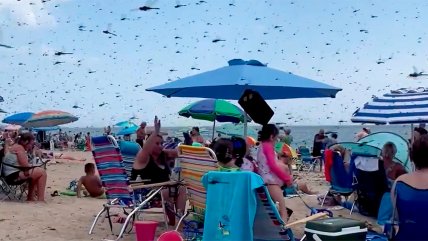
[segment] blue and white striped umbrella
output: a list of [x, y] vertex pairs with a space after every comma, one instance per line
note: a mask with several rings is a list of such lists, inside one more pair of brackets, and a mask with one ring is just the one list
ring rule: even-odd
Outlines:
[[352, 122], [361, 123], [388, 124], [407, 124], [428, 122], [428, 88], [421, 87], [416, 89], [401, 89], [392, 91], [380, 97], [374, 97], [371, 102], [366, 103], [364, 106], [353, 113]]

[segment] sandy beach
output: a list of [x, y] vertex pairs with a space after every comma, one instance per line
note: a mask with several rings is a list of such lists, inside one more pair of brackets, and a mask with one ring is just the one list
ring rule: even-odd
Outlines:
[[[86, 161], [74, 161], [59, 159], [55, 159], [57, 162], [50, 163], [47, 168], [48, 176], [47, 194], [46, 203], [32, 203], [12, 201], [4, 201], [0, 203], [0, 240], [27, 240], [31, 241], [50, 240], [96, 240], [113, 239], [116, 237], [110, 233], [107, 220], [106, 219], [103, 223], [99, 222], [92, 236], [87, 233], [96, 213], [102, 208], [102, 206], [105, 200], [89, 198], [78, 198], [70, 196], [62, 196], [51, 197], [50, 194], [56, 190], [60, 192], [65, 191], [70, 181], [83, 175], [83, 167], [86, 162], [94, 162], [90, 152], [63, 152], [65, 156], [72, 156], [77, 159], [86, 159]], [[288, 206], [295, 211], [290, 220], [293, 221], [306, 217], [310, 212], [298, 197], [285, 199]], [[304, 174], [304, 178], [308, 183], [311, 188], [323, 192], [328, 189], [328, 185], [320, 173], [316, 172], [314, 173]], [[376, 220], [356, 214], [349, 215], [349, 210], [343, 209], [344, 210], [334, 211], [334, 216], [339, 216], [348, 217], [369, 222], [374, 225]], [[294, 234], [299, 238], [303, 235], [304, 223], [293, 227]], [[311, 206], [317, 206], [316, 196], [310, 196], [306, 195], [302, 197]], [[135, 240], [135, 234], [133, 232], [124, 236], [123, 240]], [[154, 216], [147, 216], [146, 220], [160, 220], [160, 216], [152, 215]], [[166, 229], [160, 224], [156, 233], [161, 233]], [[119, 232], [120, 225], [115, 223], [114, 227], [116, 234]]]

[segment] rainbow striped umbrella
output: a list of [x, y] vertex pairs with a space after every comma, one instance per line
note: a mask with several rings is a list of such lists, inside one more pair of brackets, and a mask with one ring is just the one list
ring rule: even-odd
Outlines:
[[50, 127], [69, 123], [79, 120], [77, 119], [79, 118], [67, 112], [60, 111], [56, 110], [46, 110], [48, 111], [43, 111], [36, 113], [29, 119], [23, 124], [23, 126], [29, 128], [46, 127]]

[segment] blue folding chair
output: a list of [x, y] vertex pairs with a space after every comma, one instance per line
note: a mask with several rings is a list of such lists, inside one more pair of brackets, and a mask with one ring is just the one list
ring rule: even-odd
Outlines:
[[[333, 160], [332, 165], [330, 171], [331, 179], [330, 184], [330, 188], [324, 196], [322, 201], [321, 206], [323, 206], [328, 193], [335, 195], [339, 195], [344, 196], [347, 202], [350, 195], [352, 195], [355, 191], [355, 185], [357, 184], [354, 173], [355, 171], [355, 166], [351, 157], [348, 169], [348, 171], [346, 167], [345, 169], [344, 161], [341, 155], [337, 152], [333, 152]], [[350, 211], [351, 215], [355, 205], [355, 197]]]

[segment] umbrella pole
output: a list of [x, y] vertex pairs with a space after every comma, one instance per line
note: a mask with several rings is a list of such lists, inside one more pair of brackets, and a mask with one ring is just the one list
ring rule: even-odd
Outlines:
[[244, 137], [245, 141], [247, 137], [247, 114], [248, 113], [244, 112]]
[[212, 137], [212, 142], [214, 139], [215, 133], [215, 129], [216, 121], [214, 118], [213, 126]]

